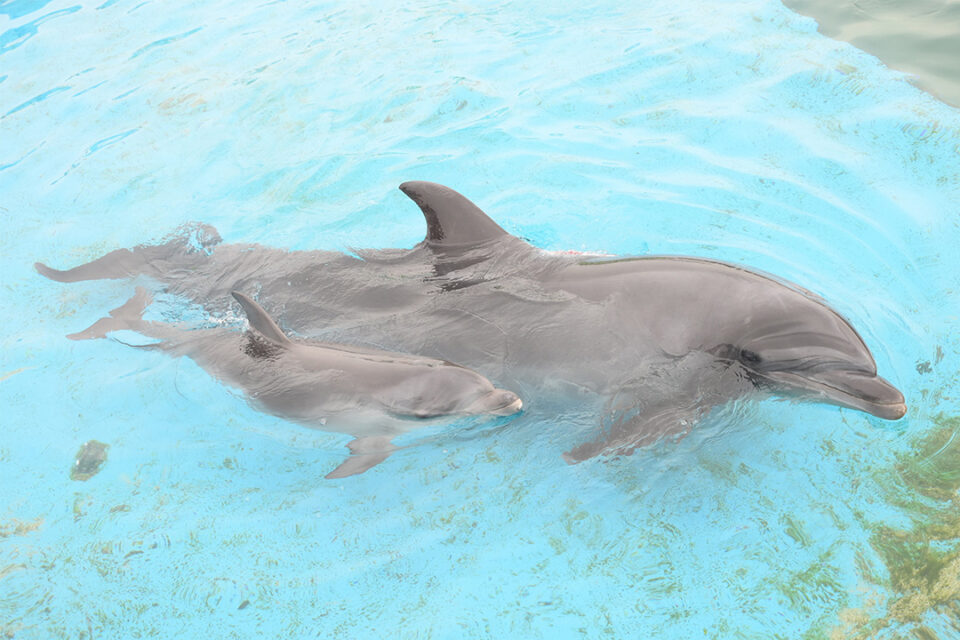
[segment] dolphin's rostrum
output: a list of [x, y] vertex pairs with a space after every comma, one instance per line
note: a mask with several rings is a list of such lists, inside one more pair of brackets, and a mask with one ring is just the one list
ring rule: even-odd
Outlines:
[[521, 395], [530, 413], [552, 411], [564, 403], [595, 408], [600, 428], [596, 438], [566, 453], [569, 462], [602, 454], [628, 453], [667, 434], [682, 433], [715, 405], [758, 392], [823, 401], [896, 420], [907, 412], [902, 393], [878, 375], [874, 358], [854, 327], [815, 294], [783, 280], [736, 265], [706, 259], [672, 256], [617, 258], [545, 252], [508, 233], [462, 194], [440, 184], [414, 181], [399, 188], [420, 207], [428, 224], [425, 240], [410, 250], [357, 251], [355, 256], [323, 251], [288, 252], [256, 245], [219, 244], [219, 235], [210, 228], [157, 245], [118, 250], [86, 265], [62, 272], [37, 264], [38, 271], [57, 281], [150, 276], [166, 290], [218, 313], [229, 289], [259, 290], [260, 302], [280, 313], [285, 326], [305, 336], [333, 335], [346, 340], [457, 362], [490, 377]]

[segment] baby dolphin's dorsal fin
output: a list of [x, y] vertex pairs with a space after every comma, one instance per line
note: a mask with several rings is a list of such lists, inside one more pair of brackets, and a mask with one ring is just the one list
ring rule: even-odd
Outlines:
[[421, 181], [410, 181], [400, 185], [400, 190], [414, 201], [421, 209], [426, 219], [427, 225], [426, 243], [433, 246], [448, 247], [475, 245], [483, 243], [509, 234], [466, 197], [448, 187], [436, 183]]
[[275, 322], [258, 303], [243, 293], [236, 291], [232, 291], [232, 296], [239, 302], [247, 317], [251, 329], [265, 338], [279, 345], [287, 346], [292, 343]]

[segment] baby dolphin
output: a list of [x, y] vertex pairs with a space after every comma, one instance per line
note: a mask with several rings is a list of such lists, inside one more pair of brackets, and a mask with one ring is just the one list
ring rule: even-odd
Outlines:
[[138, 287], [133, 298], [83, 332], [67, 336], [72, 339], [104, 338], [108, 332], [128, 329], [163, 342], [143, 346], [160, 349], [175, 357], [187, 356], [216, 378], [242, 391], [255, 406], [273, 415], [308, 426], [352, 435], [356, 438], [348, 445], [353, 455], [325, 477], [338, 478], [359, 474], [383, 461], [397, 448], [391, 439], [423, 424], [426, 419], [479, 415], [509, 416], [522, 408], [522, 400], [511, 391], [496, 388], [487, 378], [467, 368], [443, 360], [331, 343], [291, 340], [256, 302], [241, 292], [231, 292], [246, 314], [250, 329], [245, 334], [224, 328], [185, 330], [167, 324], [142, 320], [142, 314], [152, 300], [148, 290]]

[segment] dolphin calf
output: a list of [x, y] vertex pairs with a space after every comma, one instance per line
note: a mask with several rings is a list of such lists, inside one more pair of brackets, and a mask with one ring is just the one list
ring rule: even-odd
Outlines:
[[38, 272], [59, 282], [145, 276], [163, 290], [204, 306], [212, 314], [224, 313], [220, 301], [229, 289], [258, 290], [262, 304], [276, 312], [286, 326], [304, 336], [321, 336], [453, 361], [481, 372], [520, 394], [530, 412], [550, 413], [571, 403], [590, 408], [598, 417], [598, 432], [565, 455], [571, 463], [602, 454], [627, 454], [668, 434], [681, 434], [716, 405], [758, 392], [827, 402], [895, 421], [906, 413], [904, 396], [878, 374], [874, 358], [856, 330], [820, 297], [790, 282], [734, 264], [683, 256], [607, 257], [545, 252], [508, 233], [465, 196], [441, 184], [419, 181], [403, 183], [399, 188], [420, 207], [428, 225], [425, 239], [411, 249], [358, 250], [352, 255], [328, 251], [289, 251], [249, 244], [225, 244], [211, 227], [193, 226], [159, 244], [118, 250], [65, 272], [37, 263]]
[[140, 286], [129, 301], [82, 332], [67, 336], [74, 340], [101, 338], [114, 331], [131, 330], [163, 342], [139, 346], [163, 350], [173, 356], [187, 356], [224, 383], [241, 390], [254, 405], [268, 413], [305, 425], [353, 435], [350, 458], [325, 477], [334, 479], [358, 474], [383, 461], [396, 448], [390, 440], [421, 425], [426, 419], [473, 415], [507, 416], [519, 412], [522, 406], [521, 398], [509, 391], [495, 388], [489, 380], [469, 369], [441, 360], [336, 344], [292, 341], [254, 300], [239, 291], [231, 293], [245, 313], [250, 327], [246, 334], [224, 328], [186, 330], [167, 324], [142, 320], [142, 314], [151, 301], [151, 294]]

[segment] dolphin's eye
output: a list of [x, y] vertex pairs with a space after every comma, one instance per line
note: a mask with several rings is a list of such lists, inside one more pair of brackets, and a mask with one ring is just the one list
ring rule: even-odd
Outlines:
[[762, 359], [759, 354], [753, 351], [748, 350], [744, 349], [740, 353], [741, 360], [746, 363], [755, 364], [759, 363]]

